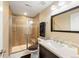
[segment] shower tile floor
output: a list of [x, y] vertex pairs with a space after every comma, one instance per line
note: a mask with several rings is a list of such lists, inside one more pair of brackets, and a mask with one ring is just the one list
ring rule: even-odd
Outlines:
[[31, 54], [31, 58], [39, 58], [39, 45], [37, 50], [32, 50], [34, 51], [30, 50], [26, 50], [26, 45], [19, 45], [21, 46], [17, 46], [12, 48], [12, 52], [10, 56], [10, 57], [14, 58], [18, 58], [22, 56], [23, 55]]

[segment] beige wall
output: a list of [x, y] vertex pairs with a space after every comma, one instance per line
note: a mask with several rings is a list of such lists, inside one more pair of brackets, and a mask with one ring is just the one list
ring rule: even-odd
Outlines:
[[[79, 33], [66, 33], [66, 32], [51, 32], [51, 22], [50, 22], [51, 20], [51, 16], [54, 15], [55, 13], [60, 13], [58, 11], [62, 11], [66, 7], [58, 9], [57, 12], [56, 12], [56, 10], [55, 11], [52, 11], [50, 8], [50, 7], [45, 10], [43, 12], [41, 12], [39, 18], [40, 19], [40, 22], [46, 22], [46, 37], [51, 37], [51, 38], [54, 38], [58, 40], [63, 40], [66, 41], [70, 43], [71, 42], [71, 43], [73, 42], [75, 44], [79, 45]], [[66, 9], [68, 9], [68, 7], [70, 8], [74, 6], [76, 6], [73, 3], [72, 6], [70, 5], [69, 6], [68, 5]], [[71, 7], [70, 6], [71, 6]]]
[[7, 2], [3, 2], [3, 49], [5, 52], [4, 56], [5, 55], [4, 57], [7, 57], [9, 54], [9, 3]]

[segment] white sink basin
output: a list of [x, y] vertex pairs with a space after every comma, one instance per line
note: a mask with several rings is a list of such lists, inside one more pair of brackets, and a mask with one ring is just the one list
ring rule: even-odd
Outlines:
[[71, 45], [67, 44], [63, 42], [64, 43], [61, 42], [60, 44], [59, 41], [50, 40], [46, 40], [40, 39], [39, 44], [43, 45], [45, 47], [50, 51], [53, 53], [56, 53], [58, 56], [66, 58], [69, 57], [67, 58], [74, 57], [78, 57], [79, 58], [78, 52], [77, 51], [77, 47], [75, 47]]
[[52, 40], [48, 40], [44, 41], [47, 42], [45, 43], [52, 47], [60, 48], [64, 47], [64, 45], [59, 43], [57, 43]]
[[68, 51], [71, 55], [72, 53], [77, 54], [77, 48], [72, 46], [68, 46], [67, 44], [62, 43], [62, 44], [54, 41], [52, 40], [45, 40], [45, 43], [49, 46], [56, 49], [63, 51]]

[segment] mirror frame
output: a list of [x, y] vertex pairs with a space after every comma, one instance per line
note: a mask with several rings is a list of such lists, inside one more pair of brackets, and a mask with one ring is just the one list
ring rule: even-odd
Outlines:
[[56, 14], [52, 16], [51, 17], [51, 32], [64, 32], [75, 33], [79, 33], [79, 31], [75, 31], [65, 30], [54, 30], [53, 27], [53, 17], [57, 16], [64, 13], [74, 10], [78, 8], [79, 8], [79, 6], [76, 6], [76, 7], [69, 9], [60, 13]]

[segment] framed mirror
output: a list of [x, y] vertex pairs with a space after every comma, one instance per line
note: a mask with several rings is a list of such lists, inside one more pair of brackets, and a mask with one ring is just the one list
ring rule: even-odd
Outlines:
[[65, 11], [55, 15], [51, 16], [51, 31], [58, 32], [68, 32], [79, 33], [79, 6], [78, 6], [76, 7], [75, 7], [71, 9]]

